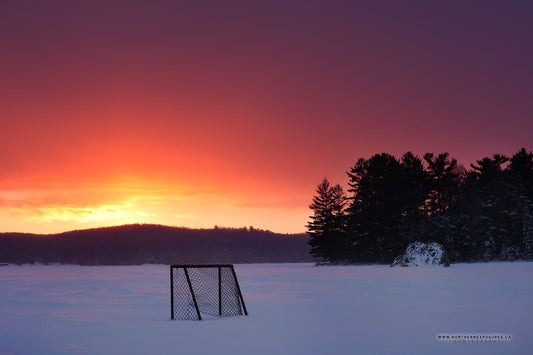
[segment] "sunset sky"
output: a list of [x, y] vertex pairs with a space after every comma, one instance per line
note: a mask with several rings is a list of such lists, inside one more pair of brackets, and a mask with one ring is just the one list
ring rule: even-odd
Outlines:
[[303, 0], [238, 1], [94, 0], [7, 0], [0, 3], [0, 231], [48, 233], [129, 223], [157, 223], [176, 226], [211, 228], [215, 225], [235, 227], [250, 226], [285, 233], [304, 232], [315, 188], [326, 175], [334, 183], [347, 184], [346, 172], [360, 158], [387, 151], [398, 156], [409, 150], [416, 154], [448, 152], [465, 166], [493, 153], [511, 155], [523, 147], [533, 151], [533, 1], [325, 1]]

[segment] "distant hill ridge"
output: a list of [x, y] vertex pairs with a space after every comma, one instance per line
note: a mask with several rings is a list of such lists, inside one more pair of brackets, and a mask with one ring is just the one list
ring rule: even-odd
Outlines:
[[13, 263], [17, 264], [36, 263], [48, 264], [53, 263], [87, 265], [130, 265], [145, 264], [226, 263], [305, 262], [314, 261], [309, 253], [308, 234], [282, 234], [251, 228], [231, 228], [195, 229], [148, 224], [132, 224], [128, 225], [72, 231], [56, 234], [0, 233], [0, 263]]

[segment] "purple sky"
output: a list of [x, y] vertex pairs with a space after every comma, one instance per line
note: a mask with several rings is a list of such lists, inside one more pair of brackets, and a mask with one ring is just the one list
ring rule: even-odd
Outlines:
[[[59, 230], [139, 221], [193, 226], [248, 225], [282, 231], [303, 231], [314, 187], [327, 175], [333, 182], [346, 183], [345, 173], [358, 158], [386, 152], [399, 156], [409, 150], [420, 156], [427, 152], [448, 152], [465, 166], [492, 153], [511, 155], [522, 147], [533, 150], [533, 3], [526, 1], [122, 1], [1, 1], [0, 6], [0, 116], [2, 124], [0, 131], [0, 220], [7, 230]], [[166, 208], [149, 208], [154, 199]], [[169, 191], [179, 196], [168, 200]]]

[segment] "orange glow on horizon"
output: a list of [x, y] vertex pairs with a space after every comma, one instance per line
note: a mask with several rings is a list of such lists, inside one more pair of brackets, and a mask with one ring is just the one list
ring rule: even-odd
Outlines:
[[[0, 190], [0, 220], [5, 231], [40, 233], [55, 233], [69, 230], [137, 223], [149, 223], [196, 228], [211, 228], [215, 225], [233, 227], [251, 226], [286, 233], [303, 233], [308, 211], [292, 201], [278, 200], [272, 196], [256, 194], [239, 195], [237, 190], [222, 193], [210, 188], [189, 186], [182, 188], [168, 184], [158, 186], [143, 179], [138, 179], [135, 183], [131, 179], [121, 184], [115, 182], [105, 186], [92, 185], [58, 189], [57, 188], [25, 189], [20, 187], [7, 190]], [[299, 220], [303, 227], [295, 226], [294, 220]], [[247, 190], [241, 187], [241, 193]]]

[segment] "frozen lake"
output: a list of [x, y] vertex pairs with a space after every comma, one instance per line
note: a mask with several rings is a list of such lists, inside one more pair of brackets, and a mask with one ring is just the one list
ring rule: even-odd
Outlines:
[[[518, 262], [514, 263], [456, 264], [448, 268], [390, 268], [386, 266], [346, 266], [316, 267], [311, 264], [255, 264], [234, 266], [249, 313], [249, 317], [215, 318], [199, 321], [170, 321], [169, 266], [156, 265], [110, 267], [52, 266], [33, 265], [0, 267], [0, 354], [307, 354], [366, 354], [397, 353], [532, 354], [533, 348], [533, 263]], [[512, 339], [490, 343], [460, 343], [438, 340], [438, 335], [510, 335]]]

